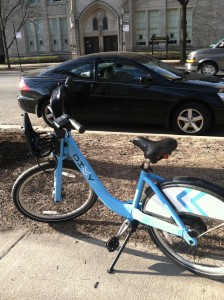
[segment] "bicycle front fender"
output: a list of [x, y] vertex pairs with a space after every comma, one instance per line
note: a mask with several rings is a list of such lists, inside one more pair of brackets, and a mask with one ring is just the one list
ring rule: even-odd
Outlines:
[[[177, 178], [169, 179], [158, 185], [169, 201], [177, 210], [180, 213], [221, 220], [224, 221], [224, 189], [207, 181], [200, 179], [188, 177], [179, 177]], [[157, 195], [152, 191], [143, 204], [143, 212], [168, 218], [172, 217], [171, 216], [170, 212], [166, 209]]]

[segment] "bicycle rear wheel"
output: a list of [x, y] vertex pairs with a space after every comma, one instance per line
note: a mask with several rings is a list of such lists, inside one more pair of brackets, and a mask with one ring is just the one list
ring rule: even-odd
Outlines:
[[[187, 226], [198, 239], [198, 245], [194, 247], [187, 244], [182, 238], [158, 229], [150, 227], [148, 229], [151, 237], [154, 242], [160, 249], [163, 253], [192, 272], [210, 278], [224, 278], [224, 226], [218, 221], [202, 219], [192, 216], [190, 219], [188, 215], [185, 221], [183, 215], [182, 217], [184, 222]], [[217, 228], [215, 230], [208, 231], [213, 228]]]
[[[160, 184], [160, 187], [169, 200], [171, 205], [176, 208], [177, 213], [179, 210], [179, 216], [183, 222], [190, 231], [192, 236], [196, 237], [198, 242], [197, 246], [190, 246], [180, 237], [162, 230], [150, 227], [148, 228], [150, 236], [154, 242], [160, 249], [163, 253], [192, 272], [206, 277], [217, 278], [224, 278], [224, 206], [223, 189], [220, 187], [204, 180], [188, 177], [180, 177], [167, 180]], [[175, 223], [162, 205], [158, 205], [154, 213], [152, 208], [159, 203], [158, 198], [152, 190], [148, 189], [145, 202], [143, 204], [143, 212], [154, 215], [168, 222]]]
[[15, 183], [12, 190], [12, 198], [17, 209], [25, 216], [36, 221], [47, 222], [55, 222], [66, 221], [80, 216], [89, 210], [97, 200], [97, 197], [95, 193], [83, 177], [80, 172], [72, 162], [65, 161], [63, 165], [63, 188], [62, 192], [63, 196], [63, 200], [59, 203], [55, 203], [53, 198], [54, 184], [54, 175], [55, 161], [51, 161], [41, 164], [41, 169], [39, 166], [35, 166], [22, 173]]

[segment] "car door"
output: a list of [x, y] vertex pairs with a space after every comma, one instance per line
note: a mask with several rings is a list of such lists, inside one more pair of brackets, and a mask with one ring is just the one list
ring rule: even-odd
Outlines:
[[[222, 43], [219, 47], [212, 49], [211, 54], [212, 54], [211, 58], [214, 57], [214, 61], [217, 62], [218, 65], [220, 70], [223, 71], [224, 69], [224, 43]], [[209, 57], [210, 59], [210, 56]]]
[[85, 62], [87, 61], [81, 63], [73, 65], [71, 68], [66, 70], [66, 76], [69, 76], [73, 78], [73, 80], [68, 89], [65, 100], [65, 111], [71, 115], [78, 120], [88, 120], [91, 115], [91, 107], [92, 103], [90, 95], [91, 95], [91, 90], [94, 78], [94, 62]]
[[[96, 67], [97, 73], [96, 81], [93, 84], [91, 94], [92, 102], [94, 103], [92, 112], [98, 120], [110, 121], [133, 122], [161, 123], [166, 112], [165, 106], [163, 105], [166, 100], [166, 95], [162, 92], [160, 92], [160, 87], [158, 81], [153, 79], [147, 71], [142, 68], [131, 63], [128, 63], [121, 60], [115, 62], [111, 60], [100, 61]], [[143, 84], [140, 79], [144, 77], [148, 78], [147, 84]], [[114, 70], [110, 75], [108, 69]]]

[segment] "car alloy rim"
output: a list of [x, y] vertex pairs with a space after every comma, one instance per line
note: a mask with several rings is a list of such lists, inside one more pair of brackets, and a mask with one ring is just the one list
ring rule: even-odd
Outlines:
[[183, 132], [188, 133], [195, 133], [199, 132], [202, 128], [204, 124], [204, 119], [201, 113], [198, 111], [194, 109], [189, 108], [182, 111], [181, 112], [178, 117], [177, 122], [179, 127]]
[[213, 75], [215, 72], [215, 68], [211, 65], [207, 65], [203, 67], [203, 74], [209, 75]]
[[52, 110], [50, 106], [51, 105], [49, 105], [45, 107], [45, 115], [46, 121], [47, 119], [49, 123], [52, 124], [54, 119], [54, 115]]

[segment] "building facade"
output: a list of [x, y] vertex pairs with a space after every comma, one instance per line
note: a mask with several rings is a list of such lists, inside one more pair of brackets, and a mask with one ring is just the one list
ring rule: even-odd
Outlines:
[[[20, 30], [18, 34], [17, 42], [19, 50], [21, 56], [47, 55], [61, 55], [70, 57], [73, 55], [82, 55], [95, 52], [106, 51], [152, 51], [152, 37], [162, 38], [163, 40], [155, 44], [156, 47], [163, 49], [167, 41], [169, 49], [176, 49], [180, 47], [180, 36], [181, 8], [180, 3], [176, 0], [102, 0], [98, 1], [84, 0], [27, 0], [38, 12], [35, 19], [29, 20]], [[192, 49], [207, 46], [215, 40], [224, 35], [224, 18], [222, 15], [224, 4], [224, 0], [189, 0], [187, 11], [187, 47]], [[9, 52], [11, 57], [18, 55], [15, 42], [11, 47]], [[12, 28], [8, 28], [7, 34], [10, 38], [13, 34]]]

